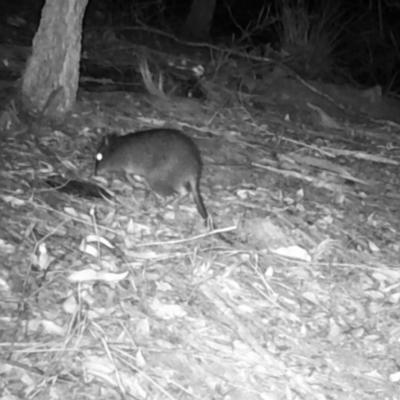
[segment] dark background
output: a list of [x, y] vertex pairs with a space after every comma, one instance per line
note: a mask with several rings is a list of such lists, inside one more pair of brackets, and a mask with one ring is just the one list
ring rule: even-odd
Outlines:
[[[368, 87], [378, 85], [382, 86], [384, 93], [393, 95], [400, 90], [399, 62], [400, 24], [400, 2], [394, 0], [381, 2], [364, 0], [285, 1], [238, 0], [217, 0], [208, 42], [263, 56], [271, 56], [271, 50], [283, 57], [291, 60], [291, 66], [301, 75], [306, 78], [339, 83], [349, 83], [356, 86]], [[134, 26], [148, 26], [169, 32], [178, 32], [190, 10], [191, 1], [173, 0], [143, 1], [109, 0], [89, 0], [84, 21], [84, 32], [97, 30], [100, 36], [102, 30], [113, 28], [117, 33]], [[0, 5], [1, 43], [29, 46], [39, 23], [44, 0], [33, 0], [17, 1], [3, 0]], [[284, 7], [291, 9], [293, 15], [301, 9], [302, 21], [306, 21], [308, 28], [304, 32], [284, 20], [283, 13]], [[257, 22], [261, 14], [263, 23]]]

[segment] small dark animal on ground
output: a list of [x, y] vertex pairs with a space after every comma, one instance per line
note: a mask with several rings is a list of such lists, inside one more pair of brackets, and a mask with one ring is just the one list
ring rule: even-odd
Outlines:
[[198, 211], [207, 225], [208, 215], [201, 194], [199, 185], [202, 171], [202, 163], [199, 150], [195, 143], [181, 131], [172, 129], [153, 129], [129, 134], [123, 136], [109, 135], [105, 137], [96, 155], [96, 163], [95, 174], [106, 171], [122, 171], [128, 174], [136, 175], [144, 178], [152, 190], [161, 196], [165, 197], [177, 194], [182, 197], [191, 192]]

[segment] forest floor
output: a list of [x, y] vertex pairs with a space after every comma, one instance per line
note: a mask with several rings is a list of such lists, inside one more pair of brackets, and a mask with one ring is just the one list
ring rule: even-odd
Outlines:
[[[235, 399], [400, 399], [399, 381], [400, 349], [400, 205], [400, 121], [399, 104], [374, 92], [308, 82], [268, 71], [261, 81], [249, 77], [246, 93], [227, 85], [230, 67], [210, 79], [208, 100], [177, 97], [157, 98], [147, 93], [80, 91], [74, 112], [61, 128], [31, 127], [20, 122], [11, 101], [1, 113], [0, 262], [0, 399]], [[200, 186], [208, 209], [218, 227], [234, 242], [229, 246], [205, 228], [190, 197], [177, 206], [165, 206], [121, 177], [93, 179], [94, 156], [102, 135], [111, 132], [121, 133], [162, 126], [181, 129], [198, 143], [205, 164]], [[113, 200], [89, 198], [81, 193], [66, 193], [48, 186], [49, 177], [67, 172], [72, 177], [109, 188]], [[35, 144], [38, 139], [55, 157], [47, 158]]]

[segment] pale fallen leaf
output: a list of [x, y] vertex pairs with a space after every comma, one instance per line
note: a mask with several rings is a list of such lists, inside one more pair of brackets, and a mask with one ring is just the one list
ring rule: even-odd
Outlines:
[[381, 267], [379, 271], [377, 270], [372, 273], [372, 276], [382, 284], [389, 282], [393, 284], [397, 284], [400, 280], [400, 270], [397, 270], [385, 268]]
[[375, 253], [380, 252], [380, 248], [373, 242], [370, 240], [368, 240], [368, 245], [370, 250]]
[[132, 218], [130, 218], [128, 224], [127, 229], [127, 233], [136, 235], [146, 233], [144, 234], [149, 234], [151, 231], [150, 227], [146, 225], [137, 223], [138, 222], [134, 222]]
[[365, 376], [377, 381], [379, 380], [382, 384], [385, 383], [386, 383], [386, 377], [381, 374], [375, 369], [369, 372], [364, 372]]
[[302, 297], [303, 297], [312, 303], [316, 305], [319, 305], [320, 303], [318, 300], [318, 299], [315, 294], [316, 293], [310, 292], [304, 292], [303, 294], [302, 292]]
[[275, 254], [286, 257], [294, 259], [303, 260], [301, 261], [311, 262], [311, 257], [308, 252], [304, 249], [298, 246], [290, 246], [288, 247], [282, 247], [271, 251]]
[[101, 236], [95, 235], [89, 235], [84, 239], [87, 243], [98, 242], [102, 244], [111, 249], [114, 249], [114, 247], [108, 240]]
[[274, 268], [272, 266], [268, 266], [268, 267], [264, 274], [265, 278], [269, 281], [272, 277], [274, 274]]
[[145, 367], [147, 364], [140, 349], [139, 349], [136, 354], [136, 365], [141, 368]]
[[125, 279], [128, 275], [128, 271], [121, 273], [112, 273], [106, 272], [96, 271], [92, 269], [84, 269], [86, 270], [76, 271], [69, 275], [68, 279], [72, 282], [98, 281], [113, 282], [118, 282]]
[[11, 244], [8, 243], [2, 239], [0, 239], [0, 253], [3, 254], [13, 254], [15, 251], [15, 246]]
[[172, 304], [163, 304], [156, 298], [155, 297], [150, 307], [155, 315], [159, 318], [167, 320], [175, 318], [180, 318], [186, 316], [186, 312], [181, 306]]
[[125, 271], [127, 272], [120, 273], [116, 274], [118, 273], [100, 272], [98, 274], [98, 280], [107, 282], [111, 283], [114, 282], [118, 282], [127, 278], [129, 271]]
[[108, 359], [95, 356], [88, 356], [83, 362], [82, 364], [84, 368], [92, 373], [108, 374], [112, 374], [115, 370], [114, 366]]
[[[157, 290], [163, 292], [167, 292], [172, 290], [172, 286], [167, 282], [159, 281], [160, 282], [156, 282], [157, 288]], [[148, 277], [148, 275], [145, 276]], [[156, 276], [159, 277], [159, 275]]]
[[244, 200], [248, 199], [250, 194], [250, 191], [246, 189], [240, 189], [236, 191], [236, 195], [239, 199]]
[[66, 331], [64, 328], [58, 325], [52, 321], [47, 320], [43, 320], [41, 323], [41, 324], [46, 332], [46, 333], [54, 335], [63, 336], [65, 335]]
[[79, 250], [84, 253], [96, 258], [99, 254], [98, 252], [98, 248], [90, 244], [87, 244], [85, 240], [86, 239], [83, 239], [79, 247]]
[[76, 218], [79, 214], [78, 213], [74, 208], [70, 207], [65, 207], [64, 210], [65, 213]]
[[69, 295], [65, 301], [64, 301], [62, 306], [64, 311], [68, 314], [75, 314], [78, 310], [79, 308], [75, 298], [71, 293], [70, 297]]
[[70, 207], [65, 207], [64, 210], [65, 213], [70, 216], [74, 218], [82, 220], [88, 223], [91, 223], [92, 221], [91, 217], [89, 215], [82, 213], [78, 213], [74, 208]]
[[17, 198], [13, 196], [1, 196], [1, 197], [5, 203], [9, 204], [13, 207], [18, 207], [23, 206], [27, 203], [24, 200]]
[[393, 293], [389, 296], [388, 301], [393, 304], [399, 304], [400, 297], [400, 293], [398, 292], [394, 293]]
[[392, 374], [389, 377], [390, 381], [394, 383], [398, 383], [400, 380], [400, 372], [396, 372]]
[[0, 277], [0, 290], [3, 291], [9, 291], [11, 290], [10, 287], [7, 282]]
[[149, 322], [147, 318], [142, 318], [136, 325], [136, 333], [142, 336], [148, 336], [150, 332], [150, 327]]
[[329, 323], [329, 328], [328, 339], [333, 343], [339, 343], [343, 338], [342, 330], [339, 326], [334, 320], [333, 318], [330, 318]]
[[299, 201], [304, 198], [304, 189], [302, 188], [300, 189], [296, 192], [296, 197], [298, 201]]
[[47, 251], [46, 242], [41, 242], [38, 249], [39, 251], [39, 256], [37, 259], [37, 263], [36, 265], [43, 271], [47, 270], [50, 264], [55, 258], [50, 256]]
[[352, 332], [352, 336], [355, 338], [361, 338], [365, 335], [365, 331], [364, 328], [360, 327], [361, 328], [354, 329]]

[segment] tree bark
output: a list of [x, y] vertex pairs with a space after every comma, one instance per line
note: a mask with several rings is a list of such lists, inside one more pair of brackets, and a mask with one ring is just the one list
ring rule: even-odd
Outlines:
[[209, 38], [210, 30], [215, 8], [216, 0], [193, 0], [192, 6], [190, 12], [182, 30], [182, 35], [187, 38], [198, 41], [205, 40]]
[[21, 93], [21, 104], [23, 112], [33, 116], [39, 116], [57, 123], [62, 122], [67, 114], [73, 107], [78, 89], [79, 77], [79, 67], [81, 48], [82, 19], [88, 0], [47, 0], [43, 9], [39, 28], [33, 40], [32, 54], [28, 61], [22, 80]]

